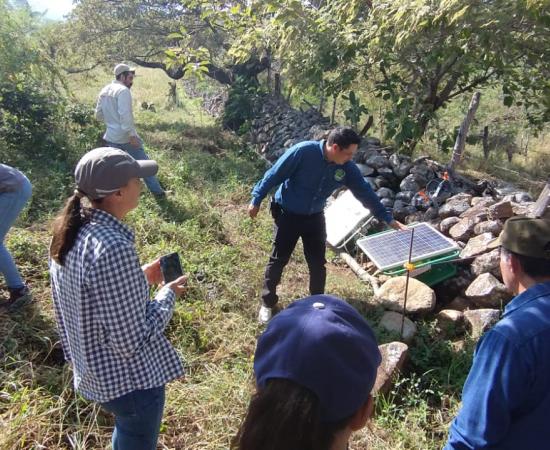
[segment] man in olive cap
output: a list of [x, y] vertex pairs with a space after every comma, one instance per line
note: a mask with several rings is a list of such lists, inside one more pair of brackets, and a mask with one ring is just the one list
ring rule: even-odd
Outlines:
[[[114, 69], [115, 79], [101, 90], [97, 102], [95, 113], [95, 117], [106, 124], [106, 131], [103, 137], [109, 147], [114, 147], [125, 151], [137, 160], [145, 160], [149, 159], [143, 148], [143, 144], [135, 128], [132, 107], [131, 89], [135, 75], [135, 69], [131, 68], [125, 64], [117, 64]], [[166, 195], [156, 176], [144, 177], [144, 182], [153, 195], [160, 198]]]
[[488, 246], [500, 249], [500, 267], [504, 284], [516, 297], [506, 306], [502, 319], [482, 337], [477, 346], [472, 366], [463, 390], [462, 408], [451, 425], [446, 450], [479, 449], [537, 449], [548, 448], [550, 438], [550, 221], [517, 216], [507, 220], [501, 235]]

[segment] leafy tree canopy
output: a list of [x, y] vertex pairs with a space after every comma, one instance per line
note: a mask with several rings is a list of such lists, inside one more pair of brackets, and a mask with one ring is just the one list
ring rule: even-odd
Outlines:
[[[525, 104], [533, 124], [539, 125], [550, 120], [550, 88], [549, 84], [550, 60], [550, 3], [546, 0], [398, 0], [388, 1], [338, 0], [313, 2], [294, 0], [260, 0], [253, 2], [266, 20], [265, 29], [274, 44], [274, 51], [291, 81], [299, 85], [313, 83], [330, 95], [337, 95], [353, 84], [374, 83], [375, 93], [388, 103], [386, 120], [388, 136], [412, 149], [421, 137], [436, 111], [458, 96], [497, 81], [503, 85], [503, 102], [508, 105], [514, 102]], [[254, 40], [254, 34], [250, 33], [245, 38]]]
[[252, 53], [240, 64], [234, 65], [228, 52], [236, 35], [243, 24], [247, 9], [245, 0], [225, 1], [211, 0], [77, 0], [76, 5], [67, 23], [58, 35], [62, 37], [63, 42], [57, 42], [58, 55], [73, 63], [66, 64], [70, 70], [86, 70], [103, 63], [114, 63], [124, 60], [146, 67], [161, 68], [173, 79], [182, 78], [185, 74], [194, 72], [203, 73], [224, 84], [231, 84], [237, 75], [256, 75], [267, 67], [267, 61], [257, 52]]

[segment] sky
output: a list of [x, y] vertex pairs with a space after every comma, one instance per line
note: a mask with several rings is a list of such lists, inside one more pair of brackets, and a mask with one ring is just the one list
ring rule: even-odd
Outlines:
[[62, 19], [64, 15], [68, 14], [73, 8], [72, 0], [27, 0], [33, 11], [42, 12], [47, 11], [45, 17], [49, 19], [57, 20]]

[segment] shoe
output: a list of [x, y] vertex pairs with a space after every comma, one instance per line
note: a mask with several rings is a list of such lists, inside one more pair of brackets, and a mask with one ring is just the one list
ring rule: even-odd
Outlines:
[[155, 198], [158, 199], [164, 199], [168, 196], [170, 196], [173, 194], [173, 190], [164, 190], [164, 191], [157, 193], [152, 193]]
[[258, 315], [258, 321], [259, 323], [264, 325], [268, 323], [271, 320], [273, 311], [271, 310], [273, 309], [264, 305], [261, 305]]
[[10, 295], [9, 299], [7, 303], [7, 308], [8, 312], [12, 312], [19, 309], [28, 304], [32, 301], [32, 295], [28, 287], [26, 286], [21, 288], [15, 289], [8, 288]]

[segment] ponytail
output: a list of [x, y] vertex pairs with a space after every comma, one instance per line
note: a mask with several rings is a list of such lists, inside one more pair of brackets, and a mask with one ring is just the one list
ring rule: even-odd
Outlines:
[[333, 443], [336, 433], [345, 428], [350, 421], [351, 417], [335, 422], [327, 423], [321, 421], [321, 413], [318, 399], [311, 391], [289, 380], [283, 379], [272, 379], [266, 384], [265, 388], [253, 395], [245, 418], [236, 436], [232, 442], [231, 448], [235, 450], [329, 450]]
[[80, 228], [87, 221], [81, 208], [81, 200], [82, 194], [76, 190], [73, 196], [68, 199], [63, 209], [53, 223], [53, 236], [50, 247], [50, 257], [59, 264], [63, 265], [67, 254], [73, 246], [77, 237]]

